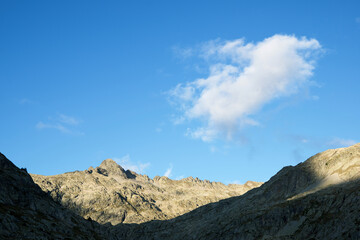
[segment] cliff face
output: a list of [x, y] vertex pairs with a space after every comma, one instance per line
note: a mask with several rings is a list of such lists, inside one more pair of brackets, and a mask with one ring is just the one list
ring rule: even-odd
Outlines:
[[260, 187], [252, 190], [241, 196], [227, 199], [198, 208], [191, 212], [171, 220], [146, 223], [139, 226], [129, 226], [124, 232], [125, 226], [113, 230], [117, 236], [123, 236], [129, 239], [145, 239], [149, 238], [162, 239], [360, 239], [360, 143], [347, 148], [330, 150], [317, 154], [306, 161], [294, 167], [285, 167], [267, 182]]
[[100, 223], [105, 223], [109, 222], [114, 225], [120, 223], [139, 223], [154, 220], [161, 220], [170, 219], [190, 211], [200, 206], [226, 198], [240, 195], [253, 188], [262, 185], [259, 183], [250, 181], [243, 185], [232, 184], [227, 186], [221, 183], [200, 180], [196, 178], [191, 177], [176, 181], [165, 177], [157, 177], [151, 179], [145, 175], [141, 175], [128, 170], [126, 171], [110, 158], [103, 161], [99, 167], [95, 168], [90, 167], [88, 170], [68, 173], [52, 176], [31, 175], [36, 183], [46, 192], [49, 192], [53, 199], [82, 216], [86, 219], [90, 218]]
[[25, 169], [19, 169], [7, 159], [4, 155], [0, 153], [0, 239], [62, 239], [66, 238], [71, 239], [105, 239], [109, 236], [107, 228], [101, 226], [95, 222], [85, 220], [54, 201], [49, 195], [44, 192], [35, 184], [30, 176]]

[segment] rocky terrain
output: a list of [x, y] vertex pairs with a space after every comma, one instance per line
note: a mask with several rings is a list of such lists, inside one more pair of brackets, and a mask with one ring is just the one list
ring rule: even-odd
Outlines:
[[253, 188], [263, 184], [250, 181], [243, 185], [232, 184], [227, 185], [217, 182], [212, 182], [190, 177], [180, 180], [172, 180], [166, 177], [156, 177], [152, 179], [145, 175], [138, 174], [129, 170], [125, 170], [114, 161], [110, 159], [102, 161], [99, 167], [95, 168], [91, 167], [87, 170], [73, 172], [52, 176], [31, 175], [33, 179], [43, 190], [51, 195], [54, 200], [87, 219], [89, 218], [100, 223], [110, 223], [114, 225], [121, 223], [140, 223], [152, 220], [163, 220], [170, 219], [188, 212], [200, 206], [234, 196], [238, 196]]
[[95, 239], [106, 239], [110, 236], [107, 228], [95, 222], [85, 220], [81, 217], [58, 204], [47, 194], [40, 189], [33, 181], [25, 169], [19, 169], [7, 159], [4, 155], [0, 153], [0, 239]]
[[285, 167], [261, 187], [254, 189], [239, 197], [230, 198], [219, 202], [206, 205], [172, 220], [164, 221], [155, 221], [137, 226], [133, 225], [124, 226], [113, 230], [115, 235], [130, 239], [360, 239], [360, 143], [347, 148], [324, 151], [293, 167], [291, 166]]
[[[55, 196], [53, 192], [46, 193], [34, 184], [25, 170], [18, 169], [2, 155], [0, 159], [0, 239], [63, 239], [67, 238], [74, 239], [224, 239], [360, 239], [360, 143], [350, 147], [330, 150], [320, 153], [297, 165], [285, 167], [264, 184], [241, 195], [200, 206], [192, 211], [168, 220], [156, 220], [138, 224], [121, 223], [115, 226], [108, 224], [102, 225], [90, 220], [85, 220], [64, 208], [49, 196]], [[113, 184], [117, 184], [122, 181], [132, 184], [147, 181], [155, 187], [162, 188], [162, 181], [173, 183], [168, 179], [163, 178], [147, 179], [143, 176], [118, 168], [108, 168], [107, 165], [115, 166], [113, 162], [106, 161], [96, 169], [91, 168], [85, 172], [67, 173], [74, 175], [79, 174], [87, 179], [91, 175], [98, 176], [98, 181], [103, 182], [106, 177], [114, 176]], [[141, 196], [151, 196], [146, 191], [142, 189]], [[130, 204], [135, 208], [135, 203], [123, 200], [125, 205]], [[155, 202], [148, 201], [150, 205], [162, 202], [153, 198]], [[124, 173], [120, 180], [114, 178], [120, 173]], [[205, 185], [210, 183], [193, 179], [200, 182]], [[158, 206], [166, 206], [165, 202]], [[188, 184], [186, 179], [183, 183]], [[54, 181], [54, 185], [59, 184]]]

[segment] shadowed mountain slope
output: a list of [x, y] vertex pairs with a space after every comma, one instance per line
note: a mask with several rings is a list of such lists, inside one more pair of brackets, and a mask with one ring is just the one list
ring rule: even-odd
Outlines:
[[360, 143], [350, 147], [325, 151], [314, 156], [294, 167], [285, 167], [261, 187], [254, 189], [239, 197], [229, 198], [216, 203], [209, 204], [174, 219], [166, 221], [155, 221], [139, 225], [123, 225], [113, 229], [115, 234], [130, 239], [360, 239]]
[[85, 218], [90, 218], [100, 223], [105, 223], [109, 222], [113, 224], [123, 223], [139, 223], [154, 220], [161, 220], [170, 219], [183, 214], [205, 204], [218, 201], [222, 199], [240, 195], [253, 188], [262, 185], [259, 183], [250, 181], [243, 185], [232, 184], [226, 185], [217, 182], [203, 181], [196, 178], [189, 177], [181, 180], [172, 180], [166, 177], [156, 177], [152, 179], [145, 175], [141, 175], [128, 170], [126, 171], [113, 160], [107, 159], [102, 162], [99, 167], [95, 168], [91, 167], [87, 170], [83, 171], [78, 171], [52, 176], [31, 175], [36, 183], [46, 192], [49, 192], [55, 201], [72, 210]]
[[25, 169], [19, 169], [2, 154], [0, 152], [0, 239], [94, 239], [107, 239], [109, 236], [108, 229], [92, 221], [87, 221], [55, 202], [49, 195], [44, 192], [35, 184], [30, 176]]

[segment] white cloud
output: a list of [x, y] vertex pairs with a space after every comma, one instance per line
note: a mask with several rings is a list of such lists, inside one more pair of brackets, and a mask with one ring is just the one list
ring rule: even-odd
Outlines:
[[79, 120], [73, 117], [62, 114], [58, 114], [58, 116], [54, 118], [50, 117], [49, 116], [49, 121], [45, 123], [43, 121], [39, 121], [36, 125], [36, 128], [41, 130], [42, 129], [55, 129], [63, 133], [77, 135], [83, 135], [83, 133], [73, 129], [76, 124], [77, 126], [80, 122]]
[[356, 23], [360, 24], [360, 17], [358, 17], [355, 19]]
[[190, 128], [187, 129], [186, 136], [189, 136], [193, 138], [199, 138], [203, 140], [205, 142], [209, 142], [213, 140], [217, 135], [218, 133], [216, 129], [208, 127], [200, 127], [195, 130], [191, 130]]
[[353, 145], [357, 143], [357, 141], [351, 139], [347, 139], [337, 138], [338, 137], [334, 138], [326, 144], [331, 147], [347, 147]]
[[275, 35], [257, 43], [245, 43], [244, 39], [238, 39], [231, 41], [212, 41], [203, 45], [200, 55], [209, 62], [209, 75], [205, 78], [199, 79], [186, 84], [180, 84], [169, 91], [169, 95], [177, 102], [184, 118], [191, 120], [198, 119], [202, 121], [203, 125], [196, 129], [189, 130], [187, 135], [209, 141], [221, 136], [231, 139], [234, 133], [244, 126], [259, 124], [256, 120], [252, 119], [253, 115], [265, 105], [275, 99], [292, 95], [306, 88], [312, 82], [308, 79], [312, 76], [315, 62], [315, 55], [322, 48], [316, 39], [299, 38], [287, 35]]
[[170, 166], [166, 171], [164, 174], [164, 176], [169, 177], [173, 176], [172, 175], [172, 171], [173, 167], [171, 163]]
[[129, 154], [126, 155], [120, 158], [114, 158], [113, 160], [115, 161], [126, 170], [130, 170], [140, 174], [143, 174], [146, 168], [150, 167], [150, 163], [140, 163], [142, 162], [134, 163], [132, 162]]

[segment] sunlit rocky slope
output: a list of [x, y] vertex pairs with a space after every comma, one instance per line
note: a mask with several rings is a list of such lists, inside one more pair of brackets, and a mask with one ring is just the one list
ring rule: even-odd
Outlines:
[[73, 172], [52, 176], [31, 175], [36, 183], [46, 192], [49, 192], [53, 199], [58, 202], [87, 219], [90, 218], [100, 223], [105, 223], [109, 222], [114, 225], [120, 223], [139, 223], [151, 220], [161, 220], [170, 219], [188, 212], [200, 206], [234, 196], [238, 196], [253, 188], [262, 185], [259, 183], [250, 181], [243, 185], [232, 184], [227, 185], [217, 182], [203, 181], [196, 178], [189, 177], [181, 180], [172, 180], [166, 177], [156, 177], [152, 179], [145, 175], [141, 175], [128, 170], [126, 171], [113, 160], [107, 159], [102, 162], [100, 166], [95, 168], [91, 167], [87, 170]]

